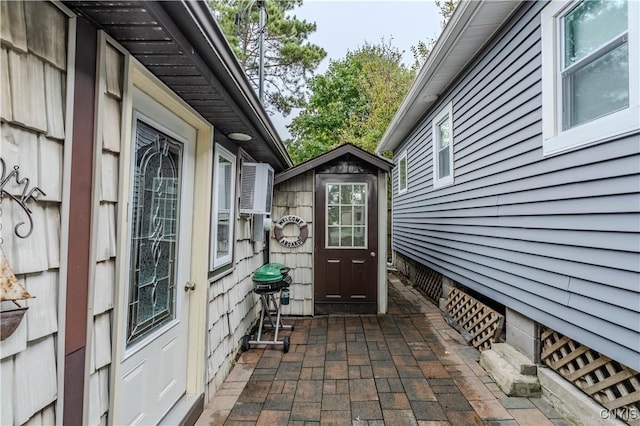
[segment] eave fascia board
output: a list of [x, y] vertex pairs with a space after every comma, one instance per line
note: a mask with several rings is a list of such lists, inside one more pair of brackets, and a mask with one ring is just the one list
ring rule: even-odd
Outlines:
[[[415, 123], [429, 108], [437, 99], [432, 98], [438, 95], [434, 93], [430, 96], [426, 93], [430, 82], [447, 57], [447, 53], [452, 49], [469, 22], [468, 18], [480, 5], [481, 1], [469, 1], [461, 0], [420, 70], [403, 102], [393, 118], [391, 123], [385, 132], [380, 143], [376, 149], [376, 153], [393, 150], [411, 129]], [[417, 104], [421, 97], [425, 97], [418, 112]]]
[[270, 145], [276, 156], [281, 159], [283, 170], [294, 165], [276, 129], [250, 84], [236, 57], [207, 5], [205, 1], [194, 1], [182, 0], [181, 3], [190, 16], [193, 22], [197, 25], [200, 32], [209, 45], [211, 53], [215, 55], [216, 62], [223, 66], [230, 79], [228, 79], [232, 87], [226, 88], [266, 142]]
[[[456, 79], [478, 52], [491, 38], [516, 8], [521, 0], [493, 1], [461, 0], [417, 76], [383, 136], [376, 149], [376, 153], [394, 150], [408, 135], [434, 104], [445, 89]], [[460, 41], [467, 29], [472, 25], [482, 8], [487, 3], [504, 5], [500, 10], [503, 14], [499, 24], [483, 39], [477, 39], [477, 47], [473, 49], [474, 53], [465, 57], [458, 69], [457, 73], [448, 75], [445, 82], [436, 85], [434, 81], [439, 72], [451, 61], [450, 56], [460, 45]]]
[[275, 177], [274, 184], [278, 184], [300, 175], [347, 154], [351, 154], [363, 161], [376, 167], [385, 172], [389, 172], [394, 164], [386, 158], [372, 154], [351, 143], [346, 143], [336, 148], [324, 153], [317, 157], [308, 160], [289, 169], [279, 173]]

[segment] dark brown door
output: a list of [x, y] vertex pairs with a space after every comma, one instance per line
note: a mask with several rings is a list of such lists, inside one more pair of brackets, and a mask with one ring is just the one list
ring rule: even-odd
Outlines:
[[377, 313], [377, 253], [378, 249], [377, 176], [369, 174], [317, 174], [316, 178], [315, 199], [315, 245], [314, 278], [315, 313]]

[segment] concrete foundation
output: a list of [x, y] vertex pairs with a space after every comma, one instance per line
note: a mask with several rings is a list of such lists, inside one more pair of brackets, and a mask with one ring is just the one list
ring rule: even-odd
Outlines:
[[504, 393], [509, 396], [526, 397], [535, 397], [540, 396], [540, 384], [537, 377], [537, 367], [529, 359], [512, 347], [507, 344], [501, 343], [496, 343], [492, 345], [492, 349], [481, 352], [480, 359], [480, 364], [489, 374], [500, 387]]
[[[574, 385], [549, 368], [542, 367], [538, 369], [538, 376], [541, 387], [542, 395], [566, 420], [575, 425], [623, 425], [626, 424], [616, 417], [614, 412], [607, 410], [601, 405], [575, 387]], [[634, 420], [630, 418], [626, 421]]]
[[529, 359], [535, 363], [539, 363], [541, 350], [539, 334], [539, 325], [534, 321], [514, 310], [507, 308], [505, 317], [506, 323], [506, 342], [526, 356]]
[[451, 290], [455, 286], [455, 282], [449, 278], [443, 275], [442, 278], [442, 296], [439, 300], [439, 307], [443, 312], [447, 312], [446, 305], [447, 299]]

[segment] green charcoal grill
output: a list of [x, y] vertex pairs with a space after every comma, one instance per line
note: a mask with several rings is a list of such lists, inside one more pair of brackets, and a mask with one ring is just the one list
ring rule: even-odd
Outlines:
[[[279, 263], [268, 263], [257, 269], [253, 274], [254, 292], [260, 296], [261, 310], [257, 336], [256, 340], [251, 340], [249, 335], [243, 336], [241, 346], [244, 352], [249, 350], [252, 344], [260, 344], [283, 345], [284, 354], [288, 352], [290, 347], [290, 337], [286, 335], [282, 341], [278, 340], [279, 329], [286, 329], [293, 330], [293, 325], [283, 325], [281, 318], [281, 307], [283, 299], [283, 292], [287, 293], [286, 297], [288, 298], [288, 289], [293, 279], [289, 274], [290, 269], [284, 265]], [[267, 328], [274, 330], [273, 340], [263, 340], [263, 330]]]

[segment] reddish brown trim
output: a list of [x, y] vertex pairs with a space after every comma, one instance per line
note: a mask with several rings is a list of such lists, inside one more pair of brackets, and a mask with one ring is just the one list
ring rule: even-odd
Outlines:
[[83, 347], [74, 352], [65, 354], [65, 377], [64, 398], [63, 402], [64, 406], [63, 419], [63, 424], [68, 425], [79, 426], [83, 424], [83, 406], [84, 384], [84, 376], [86, 349], [87, 348]]
[[87, 325], [89, 272], [90, 260], [92, 195], [92, 178], [94, 143], [94, 122], [97, 48], [97, 29], [80, 17], [77, 21], [73, 123], [72, 135], [71, 184], [70, 188], [68, 269], [66, 299], [65, 356], [63, 411], [63, 425], [81, 425], [83, 421], [83, 396], [84, 390]]

